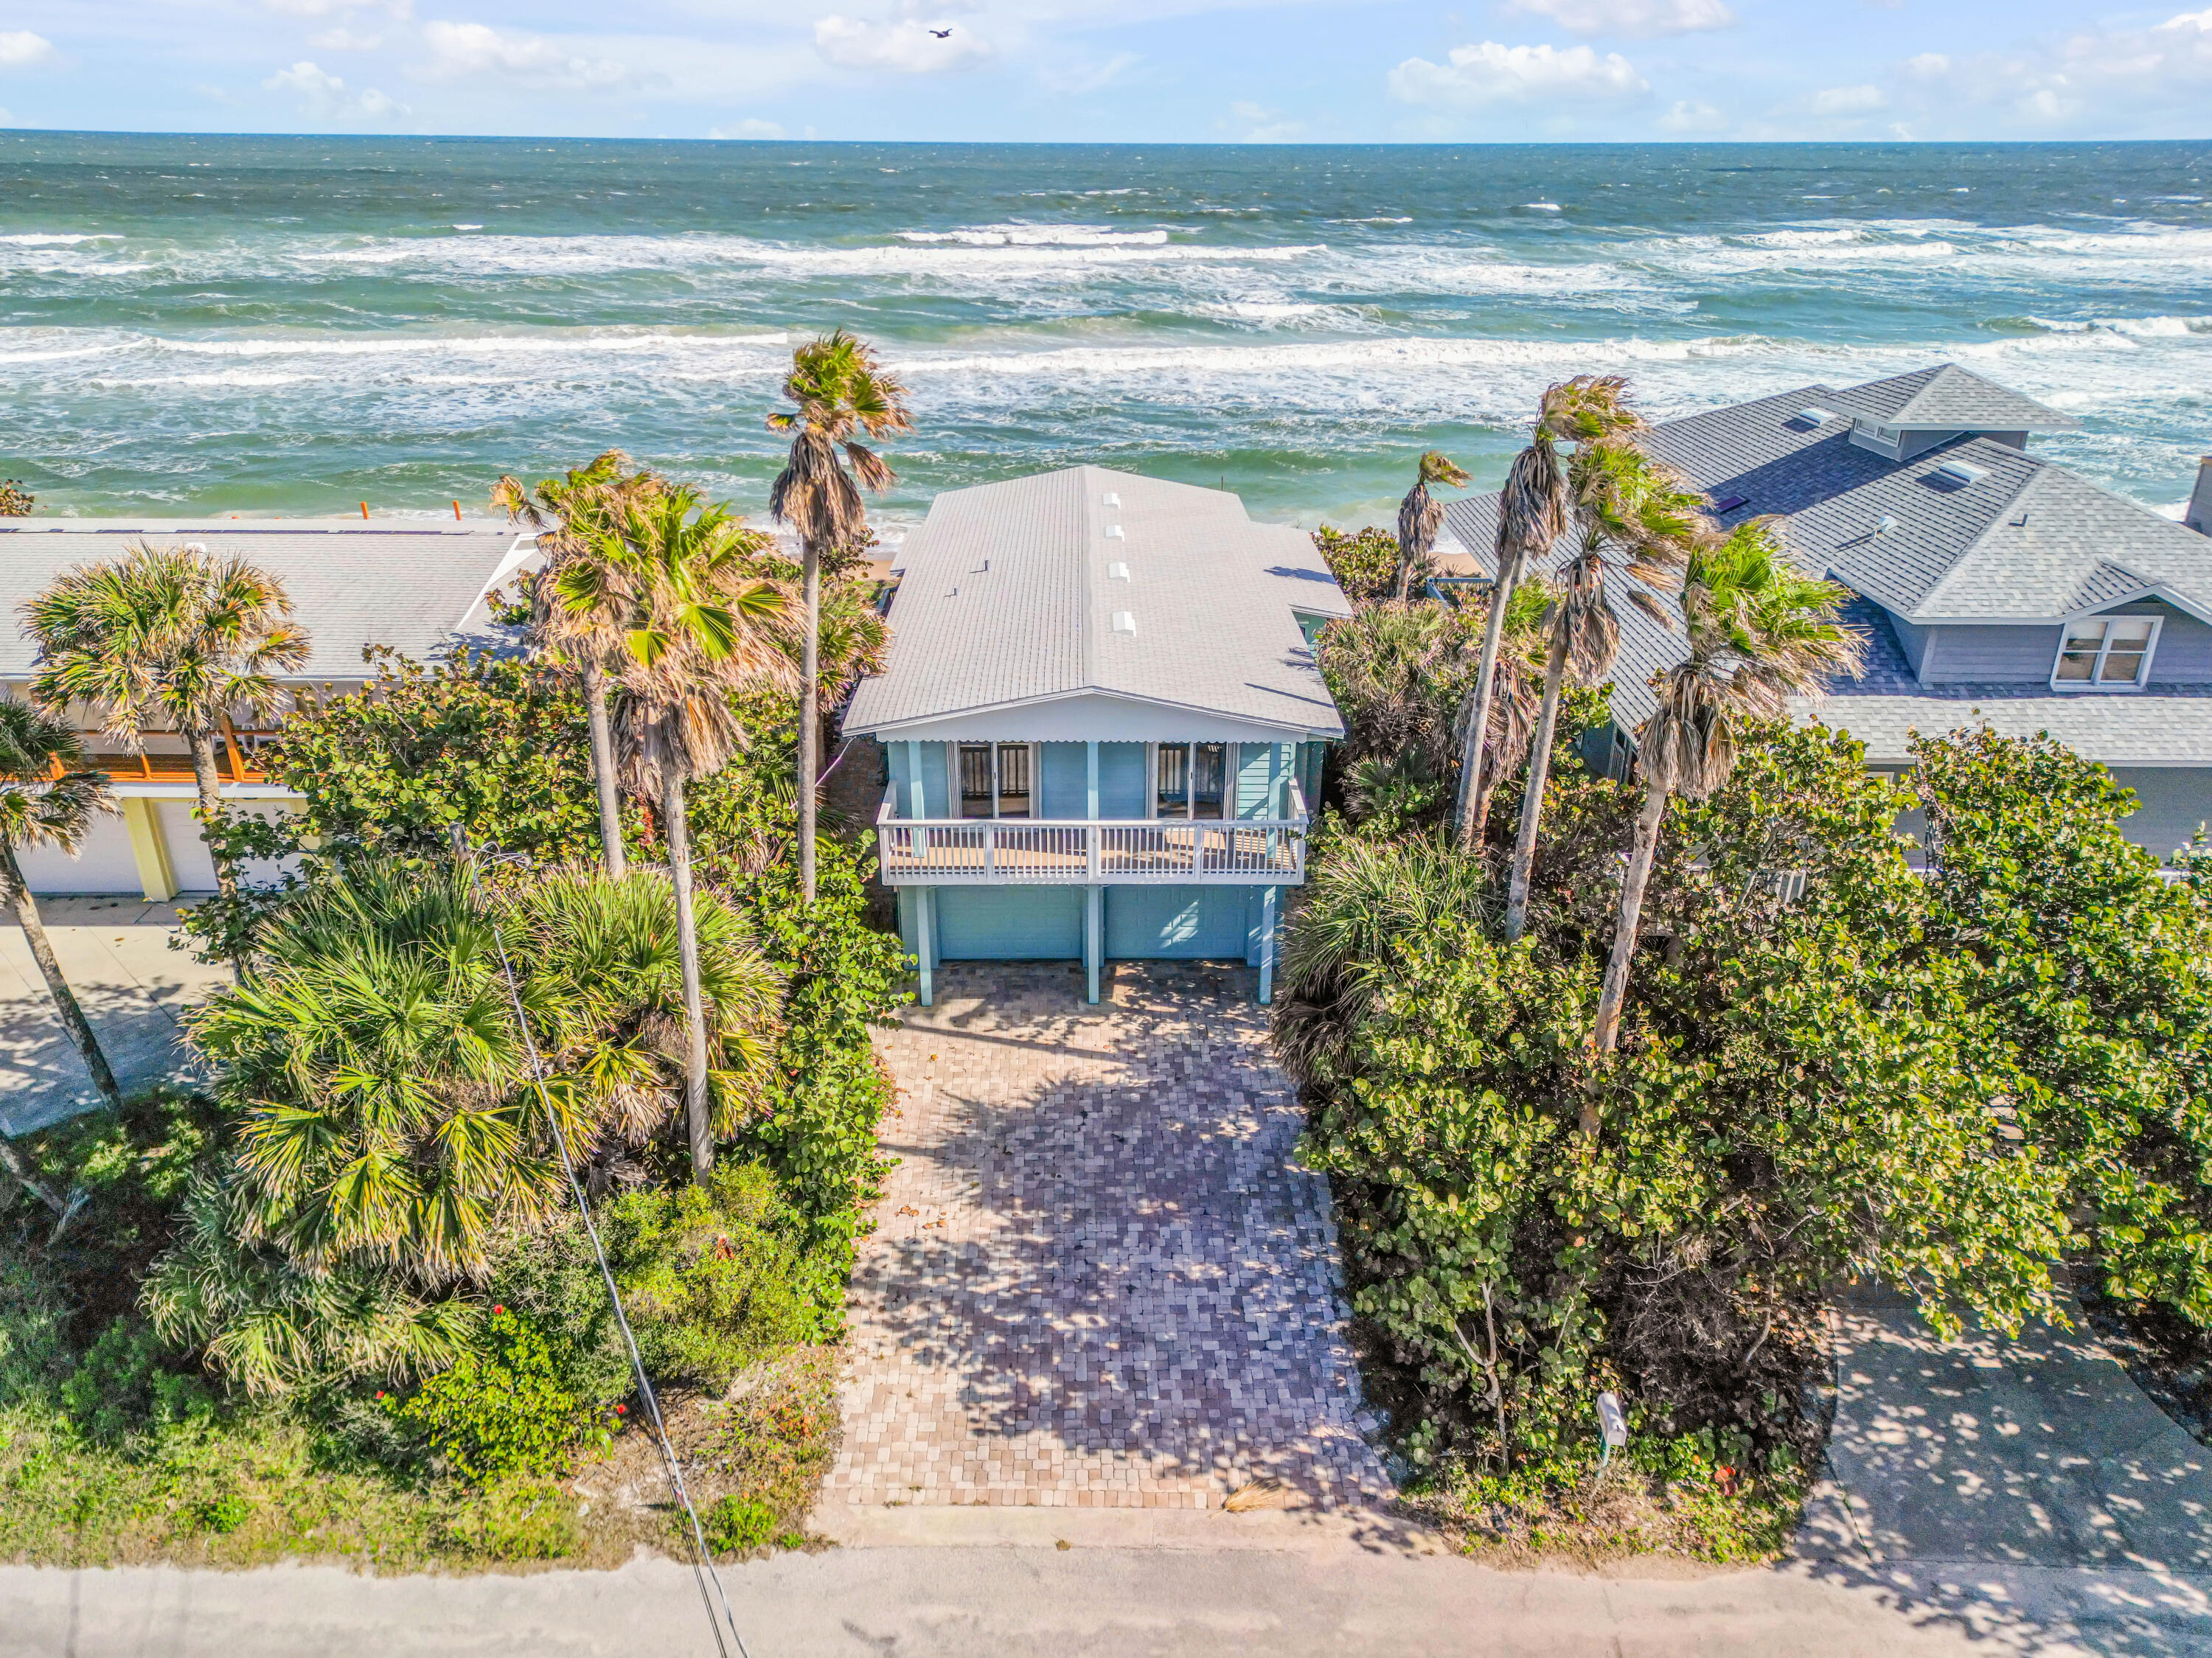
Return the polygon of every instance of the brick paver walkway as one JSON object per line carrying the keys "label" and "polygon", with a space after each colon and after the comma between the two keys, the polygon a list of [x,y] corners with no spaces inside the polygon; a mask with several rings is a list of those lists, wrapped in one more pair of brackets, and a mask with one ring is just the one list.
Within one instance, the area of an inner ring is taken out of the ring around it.
{"label": "brick paver walkway", "polygon": [[1289,1165],[1303,1115],[1269,1054],[1249,972],[1164,964],[1121,965],[1115,1005],[1084,1006],[1078,973],[1059,965],[975,965],[944,969],[935,1009],[914,1009],[880,1048],[901,1084],[900,1115],[885,1120],[884,1150],[901,1158],[854,1273],[843,1450],[824,1487],[824,1503],[1212,1508],[1251,1479],[1280,1479],[1294,1502],[1334,1509],[1386,1496],[1386,1476],[1356,1428],[1358,1376],[1344,1338],[1326,1182]]}

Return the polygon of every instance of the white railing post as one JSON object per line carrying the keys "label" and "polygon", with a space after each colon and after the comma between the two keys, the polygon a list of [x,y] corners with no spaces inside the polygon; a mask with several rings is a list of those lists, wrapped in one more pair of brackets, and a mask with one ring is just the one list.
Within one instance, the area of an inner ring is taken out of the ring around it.
{"label": "white railing post", "polygon": [[1103,828],[1100,823],[1094,822],[1085,827],[1086,875],[1088,884],[1095,886],[1100,880],[1103,851]]}
{"label": "white railing post", "polygon": [[997,829],[995,824],[989,824],[983,829],[984,847],[984,872],[987,878],[994,876],[996,872],[995,855],[997,841]]}

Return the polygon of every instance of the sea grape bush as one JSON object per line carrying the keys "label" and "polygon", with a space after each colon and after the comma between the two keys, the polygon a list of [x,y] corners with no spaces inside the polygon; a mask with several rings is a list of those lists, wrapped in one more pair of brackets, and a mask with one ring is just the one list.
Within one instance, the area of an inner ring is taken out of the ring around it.
{"label": "sea grape bush", "polygon": [[[1969,1313],[2002,1328],[2060,1313],[2053,1264],[2083,1242],[2094,1246],[2112,1292],[2205,1316],[2203,1054],[2212,937],[2203,894],[2163,879],[2115,827],[2125,795],[2063,750],[1982,735],[1922,744],[1911,793],[1867,773],[1860,746],[1842,734],[1774,728],[1757,733],[1734,780],[1708,803],[1670,809],[1622,1049],[1603,1063],[1588,1050],[1626,791],[1601,780],[1569,779],[1548,818],[1534,926],[1516,944],[1501,943],[1486,899],[1439,896],[1423,926],[1376,925],[1377,859],[1398,858],[1397,882],[1436,884],[1443,865],[1406,847],[1319,856],[1277,1010],[1279,1046],[1304,1085],[1312,1114],[1304,1156],[1334,1178],[1354,1306],[1382,1362],[1370,1381],[1417,1466],[1570,1455],[1589,1437],[1593,1395],[1613,1386],[1638,1402],[1641,1431],[1735,1435],[1754,1464],[1803,1448],[1801,1388],[1817,1352],[1815,1318],[1830,1284],[1871,1276],[1906,1290],[1940,1329]],[[1926,808],[1936,849],[1929,878],[1912,873],[1892,824],[1913,805]],[[1598,1109],[1594,1141],[1575,1127],[1586,1101]]]}

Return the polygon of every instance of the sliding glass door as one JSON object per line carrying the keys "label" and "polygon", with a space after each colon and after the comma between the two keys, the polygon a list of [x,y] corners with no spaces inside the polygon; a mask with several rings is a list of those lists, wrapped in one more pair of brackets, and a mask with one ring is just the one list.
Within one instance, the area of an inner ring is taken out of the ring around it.
{"label": "sliding glass door", "polygon": [[1033,816],[1032,750],[1028,744],[961,744],[958,748],[960,816],[968,818],[1026,818]]}

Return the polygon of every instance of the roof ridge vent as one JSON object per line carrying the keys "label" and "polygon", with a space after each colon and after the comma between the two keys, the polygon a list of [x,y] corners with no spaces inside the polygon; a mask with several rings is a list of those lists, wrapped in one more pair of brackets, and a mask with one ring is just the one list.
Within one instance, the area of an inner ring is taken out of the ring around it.
{"label": "roof ridge vent", "polygon": [[1115,633],[1133,635],[1137,630],[1135,619],[1133,612],[1127,610],[1118,610],[1112,613],[1110,620],[1111,630]]}

